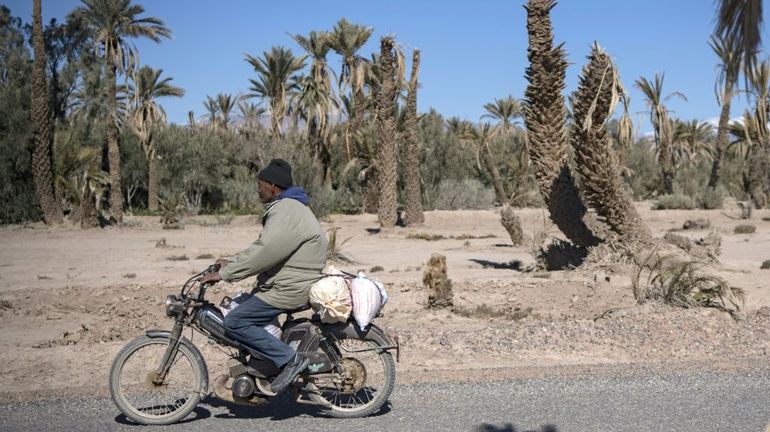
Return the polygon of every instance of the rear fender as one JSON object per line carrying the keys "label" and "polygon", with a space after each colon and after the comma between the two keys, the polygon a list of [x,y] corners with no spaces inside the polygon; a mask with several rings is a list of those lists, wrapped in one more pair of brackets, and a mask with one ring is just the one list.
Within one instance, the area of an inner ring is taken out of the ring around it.
{"label": "rear fender", "polygon": [[[196,359],[202,367],[203,373],[203,388],[204,392],[208,392],[208,380],[209,374],[205,360],[198,348],[188,339],[182,335],[181,337],[180,343],[186,346],[192,352]],[[152,329],[145,332],[146,336],[153,339],[163,339],[161,338],[170,339],[171,337],[171,332],[167,330]]]}
{"label": "rear fender", "polygon": [[361,330],[354,322],[346,322],[348,323],[330,324],[321,324],[321,329],[324,335],[330,335],[337,339],[357,339],[374,342],[377,346],[364,350],[383,350],[390,351],[395,350],[397,362],[399,361],[400,353],[400,348],[399,339],[397,335],[390,336],[378,326],[374,324],[370,324],[365,330]]}

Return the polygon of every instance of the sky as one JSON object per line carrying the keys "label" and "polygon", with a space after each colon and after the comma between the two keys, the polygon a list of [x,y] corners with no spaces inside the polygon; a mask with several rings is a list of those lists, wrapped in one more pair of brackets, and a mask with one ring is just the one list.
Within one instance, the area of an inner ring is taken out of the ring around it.
{"label": "sky", "polygon": [[[527,84],[525,78],[527,39],[524,0],[427,1],[413,0],[329,0],[258,1],[254,0],[134,0],[145,8],[145,15],[161,18],[173,33],[172,39],[157,43],[141,39],[134,42],[140,53],[140,64],[162,69],[175,85],[186,89],[185,97],[160,99],[170,122],[186,123],[189,110],[201,117],[206,96],[220,93],[249,94],[249,79],[258,77],[244,58],[246,53],[257,56],[277,45],[288,47],[297,55],[303,52],[288,34],[306,35],[313,30],[329,30],[341,18],[374,28],[374,34],[360,52],[368,58],[372,52],[379,52],[379,37],[393,34],[410,61],[412,48],[421,49],[420,88],[418,95],[418,111],[425,112],[433,107],[447,118],[453,116],[477,122],[484,113],[483,104],[510,95],[521,99]],[[556,43],[564,43],[570,64],[567,73],[566,92],[573,92],[592,45],[596,41],[614,58],[624,85],[631,97],[631,111],[641,134],[650,131],[643,95],[633,84],[641,75],[651,80],[655,73],[665,73],[664,95],[681,91],[688,99],[671,98],[667,103],[673,117],[689,120],[715,120],[720,114],[714,91],[718,60],[708,44],[714,25],[715,0],[560,0],[551,13]],[[74,0],[42,0],[44,22],[53,17],[60,21],[81,2]],[[32,0],[11,0],[3,3],[26,22],[31,21]],[[744,95],[733,100],[732,117],[740,117],[748,102]],[[328,57],[329,64],[339,73],[341,58],[332,52]],[[766,24],[761,34],[766,48],[770,42]],[[770,7],[764,6],[764,22],[770,24]],[[768,55],[765,47],[761,58]]]}

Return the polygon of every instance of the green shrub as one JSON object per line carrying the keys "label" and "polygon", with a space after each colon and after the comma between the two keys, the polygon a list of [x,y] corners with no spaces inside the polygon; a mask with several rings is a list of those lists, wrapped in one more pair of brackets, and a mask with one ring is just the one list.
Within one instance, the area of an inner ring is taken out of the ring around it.
{"label": "green shrub", "polygon": [[695,209],[696,206],[694,200],[689,196],[678,194],[672,194],[668,195],[661,195],[653,205],[653,210],[663,210],[667,209],[678,210],[690,210]]}
{"label": "green shrub", "polygon": [[750,225],[742,224],[735,227],[734,228],[733,232],[736,234],[752,234],[756,232],[756,227],[752,225]]}
{"label": "green shrub", "polygon": [[698,205],[699,208],[710,210],[713,209],[721,209],[723,206],[724,194],[721,189],[717,189],[707,188],[699,200]]}
{"label": "green shrub", "polygon": [[492,190],[484,187],[480,181],[475,179],[466,179],[461,181],[453,180],[445,180],[440,183],[437,192],[434,204],[434,208],[440,210],[475,209],[489,208],[495,204],[495,196]]}

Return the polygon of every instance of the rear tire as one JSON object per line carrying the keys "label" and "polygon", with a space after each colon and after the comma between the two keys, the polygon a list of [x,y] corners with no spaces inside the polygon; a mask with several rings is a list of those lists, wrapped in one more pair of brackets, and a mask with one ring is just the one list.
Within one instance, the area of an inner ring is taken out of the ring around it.
{"label": "rear tire", "polygon": [[176,356],[163,383],[159,385],[153,383],[152,378],[170,341],[168,337],[151,338],[147,336],[140,336],[127,344],[117,355],[110,370],[109,385],[112,398],[117,407],[127,418],[144,425],[167,425],[180,421],[192,412],[199,402],[202,393],[206,391],[208,378],[205,363],[197,350],[192,349],[184,343],[180,343]]}
{"label": "rear tire", "polygon": [[320,404],[328,404],[328,415],[339,418],[352,418],[369,416],[380,410],[387,401],[395,386],[395,364],[390,353],[385,350],[377,350],[358,352],[350,352],[345,349],[351,350],[377,347],[379,344],[373,341],[357,339],[340,339],[335,345],[340,354],[343,367],[343,373],[339,374],[337,383],[327,378],[312,379],[312,383],[316,386],[318,393],[312,392],[309,395],[312,400]]}

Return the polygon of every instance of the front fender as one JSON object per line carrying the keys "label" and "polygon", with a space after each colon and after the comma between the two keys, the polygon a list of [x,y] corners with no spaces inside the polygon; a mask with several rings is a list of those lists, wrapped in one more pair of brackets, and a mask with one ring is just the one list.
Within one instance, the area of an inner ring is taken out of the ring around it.
{"label": "front fender", "polygon": [[[202,367],[203,371],[203,387],[204,393],[208,391],[208,380],[209,374],[205,360],[202,354],[199,350],[190,340],[183,336],[181,336],[180,343],[184,345],[197,357],[196,359]],[[162,338],[171,339],[171,332],[167,330],[157,329],[150,329],[145,332],[146,336],[150,338]]]}

